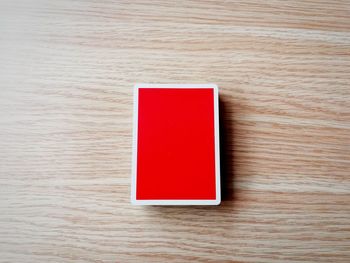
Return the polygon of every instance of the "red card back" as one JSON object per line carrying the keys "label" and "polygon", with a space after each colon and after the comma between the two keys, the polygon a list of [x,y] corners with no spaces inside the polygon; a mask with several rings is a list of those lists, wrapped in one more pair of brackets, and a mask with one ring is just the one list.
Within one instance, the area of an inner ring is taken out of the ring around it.
{"label": "red card back", "polygon": [[138,97],[137,169],[136,200],[182,200],[186,199],[199,200],[211,200],[216,198],[215,169],[215,140],[214,117],[214,88],[150,88],[139,88]]}

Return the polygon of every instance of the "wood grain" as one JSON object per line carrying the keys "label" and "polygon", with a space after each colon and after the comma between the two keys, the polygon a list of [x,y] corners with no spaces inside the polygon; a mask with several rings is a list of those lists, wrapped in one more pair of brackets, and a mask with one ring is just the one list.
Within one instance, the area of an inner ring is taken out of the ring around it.
{"label": "wood grain", "polygon": [[[1,1],[0,11],[0,262],[304,262],[350,262],[350,1],[95,1]],[[130,188],[132,129],[132,85],[136,82],[179,83],[217,83],[220,89],[221,137],[224,202],[219,207],[139,207],[130,205]]]}

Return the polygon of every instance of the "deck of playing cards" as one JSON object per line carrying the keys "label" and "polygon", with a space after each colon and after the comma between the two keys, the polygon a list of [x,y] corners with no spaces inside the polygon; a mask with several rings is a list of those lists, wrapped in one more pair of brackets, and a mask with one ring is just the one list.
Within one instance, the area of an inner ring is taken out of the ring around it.
{"label": "deck of playing cards", "polygon": [[221,202],[220,185],[219,127],[219,112],[218,89],[215,84],[136,84],[134,88],[133,150],[133,161],[131,195],[131,203],[141,205],[217,205]]}

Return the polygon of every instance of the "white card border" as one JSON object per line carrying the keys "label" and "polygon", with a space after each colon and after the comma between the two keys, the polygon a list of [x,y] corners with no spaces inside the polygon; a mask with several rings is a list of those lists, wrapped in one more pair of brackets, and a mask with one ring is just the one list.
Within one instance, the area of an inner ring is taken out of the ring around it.
{"label": "white card border", "polygon": [[[142,83],[138,83],[134,85],[133,96],[134,96],[133,103],[134,103],[133,110],[133,145],[132,158],[131,203],[135,205],[219,205],[221,201],[220,157],[219,124],[219,105],[218,88],[216,84],[162,84]],[[215,166],[216,188],[216,199],[208,200],[136,200],[137,168],[137,157],[138,113],[138,98],[140,88],[208,88],[212,88],[214,92],[214,127],[215,149]]]}

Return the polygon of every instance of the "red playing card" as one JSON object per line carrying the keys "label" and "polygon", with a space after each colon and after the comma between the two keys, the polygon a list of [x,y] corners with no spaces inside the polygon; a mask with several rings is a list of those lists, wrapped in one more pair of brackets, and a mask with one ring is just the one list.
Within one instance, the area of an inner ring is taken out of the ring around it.
{"label": "red playing card", "polygon": [[173,85],[137,84],[134,90],[134,101],[135,105],[134,118],[133,172],[132,189],[132,203],[137,204],[158,204],[169,205],[220,204],[219,126],[218,113],[218,91],[216,85],[211,84],[193,85]]}

